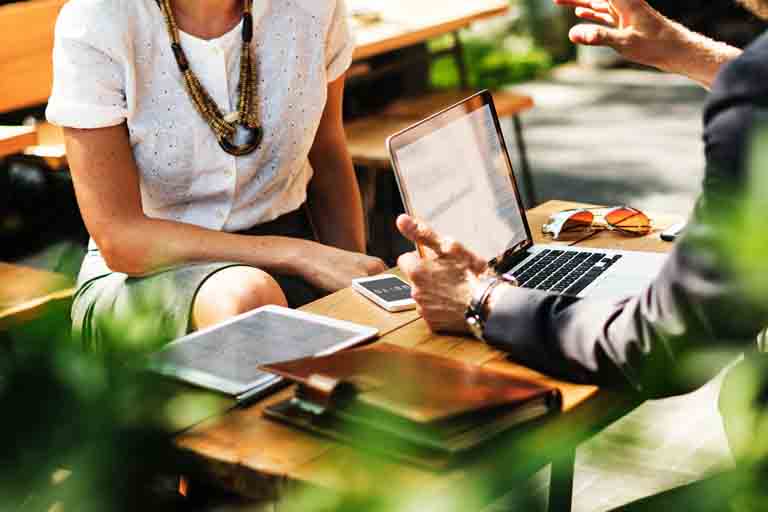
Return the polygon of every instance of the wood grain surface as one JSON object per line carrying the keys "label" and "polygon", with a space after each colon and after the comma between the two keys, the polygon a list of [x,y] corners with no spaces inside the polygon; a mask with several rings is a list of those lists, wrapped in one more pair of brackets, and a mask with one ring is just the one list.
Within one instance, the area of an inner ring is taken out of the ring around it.
{"label": "wood grain surface", "polygon": [[21,2],[0,6],[0,33],[7,44],[0,44],[0,112],[4,112],[41,104],[47,102],[52,87],[52,56],[55,22],[59,11],[67,0],[37,0],[33,2]]}
{"label": "wood grain surface", "polygon": [[355,61],[388,52],[425,41],[463,28],[475,21],[492,17],[505,13],[509,10],[508,0],[477,0],[469,2],[465,0],[421,0],[412,2],[400,1],[381,2],[381,21],[369,24],[357,24],[353,22],[353,29],[357,44],[353,57]]}
{"label": "wood grain surface", "polygon": [[[390,158],[385,140],[391,135],[405,129],[477,92],[470,90],[449,90],[436,92],[395,101],[384,110],[368,116],[345,123],[349,151],[354,163],[358,165],[380,170],[390,169]],[[534,106],[533,99],[529,96],[503,91],[494,91],[493,95],[497,113],[501,119],[520,114]]]}
{"label": "wood grain surface", "polygon": [[0,329],[4,328],[14,322],[26,321],[32,318],[51,302],[69,300],[74,294],[73,282],[64,275],[40,270],[28,267],[0,262]]}
{"label": "wood grain surface", "polygon": [[[381,487],[381,471],[386,470],[387,486],[397,486],[401,491],[444,488],[476,471],[493,470],[488,460],[478,460],[444,473],[434,473],[370,455],[348,446],[312,435],[266,419],[262,411],[267,405],[290,397],[293,389],[287,389],[248,408],[237,409],[195,427],[177,437],[177,446],[201,465],[206,480],[247,497],[262,499],[276,499],[286,488],[307,485],[341,491],[374,492]],[[592,433],[629,410],[628,398],[612,392],[556,380],[507,360],[504,354],[474,339],[433,334],[413,312],[393,314],[381,310],[348,288],[308,306],[305,310],[378,327],[382,333],[381,341],[464,361],[560,387],[564,397],[564,414],[521,430],[506,445],[514,457],[525,459],[517,465],[534,471],[547,462],[547,446],[560,444],[573,445],[587,439]],[[640,239],[627,239],[614,233],[608,233],[589,242],[607,248],[621,244],[622,248],[667,251],[672,246],[651,235]],[[537,244],[549,242],[540,233],[540,224],[553,212],[585,205],[561,201],[551,201],[529,211],[529,217]],[[654,218],[672,222],[672,218],[654,214]]]}
{"label": "wood grain surface", "polygon": [[35,144],[37,140],[36,132],[34,127],[20,126],[0,126],[0,158],[14,154],[23,152],[25,148]]}

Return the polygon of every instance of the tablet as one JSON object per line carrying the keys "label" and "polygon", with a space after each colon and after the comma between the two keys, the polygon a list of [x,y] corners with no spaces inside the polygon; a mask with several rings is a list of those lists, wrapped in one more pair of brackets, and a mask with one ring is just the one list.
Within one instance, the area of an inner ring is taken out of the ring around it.
{"label": "tablet", "polygon": [[378,329],[277,306],[265,306],[228,320],[221,324],[187,335],[168,345],[150,357],[149,365],[152,370],[201,387],[229,395],[238,401],[251,400],[270,391],[280,384],[280,378],[259,370],[258,366],[305,357],[325,355],[360,344],[377,336]]}

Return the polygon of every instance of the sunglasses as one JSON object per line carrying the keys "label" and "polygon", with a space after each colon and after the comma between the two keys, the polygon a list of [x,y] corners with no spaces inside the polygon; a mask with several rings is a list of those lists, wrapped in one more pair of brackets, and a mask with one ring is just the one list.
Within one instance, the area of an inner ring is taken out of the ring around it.
{"label": "sunglasses", "polygon": [[609,208],[586,208],[562,211],[551,215],[547,223],[542,226],[542,232],[551,236],[555,239],[566,233],[595,231],[603,229],[615,231],[632,236],[645,236],[653,230],[651,219],[644,213],[634,208],[625,206]]}

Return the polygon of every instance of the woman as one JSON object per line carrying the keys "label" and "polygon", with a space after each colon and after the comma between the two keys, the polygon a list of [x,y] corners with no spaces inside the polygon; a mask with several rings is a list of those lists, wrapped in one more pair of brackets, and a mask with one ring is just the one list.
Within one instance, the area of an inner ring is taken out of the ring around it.
{"label": "woman", "polygon": [[350,63],[353,48],[343,0],[69,0],[57,21],[54,55],[54,86],[47,112],[49,121],[64,127],[69,162],[81,212],[92,238],[80,275],[72,312],[74,328],[88,345],[101,344],[107,332],[105,319],[122,324],[143,308],[149,310],[150,333],[170,339],[266,304],[297,305],[349,285],[352,279],[385,270],[382,261],[366,256],[361,203],[352,165],[346,149],[341,114],[343,75]]}

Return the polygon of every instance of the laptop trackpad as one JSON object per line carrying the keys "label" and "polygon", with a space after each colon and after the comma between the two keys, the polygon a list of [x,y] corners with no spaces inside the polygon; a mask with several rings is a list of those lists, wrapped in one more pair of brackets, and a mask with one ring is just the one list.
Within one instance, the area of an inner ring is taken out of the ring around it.
{"label": "laptop trackpad", "polygon": [[612,299],[625,297],[634,295],[640,292],[651,282],[651,278],[634,276],[607,275],[596,282],[584,292],[584,296],[591,298],[602,299]]}
{"label": "laptop trackpad", "polygon": [[638,294],[644,290],[659,273],[666,259],[666,255],[656,254],[639,255],[635,253],[626,254],[613,268],[585,290],[582,295],[592,298],[601,299],[616,299]]}

